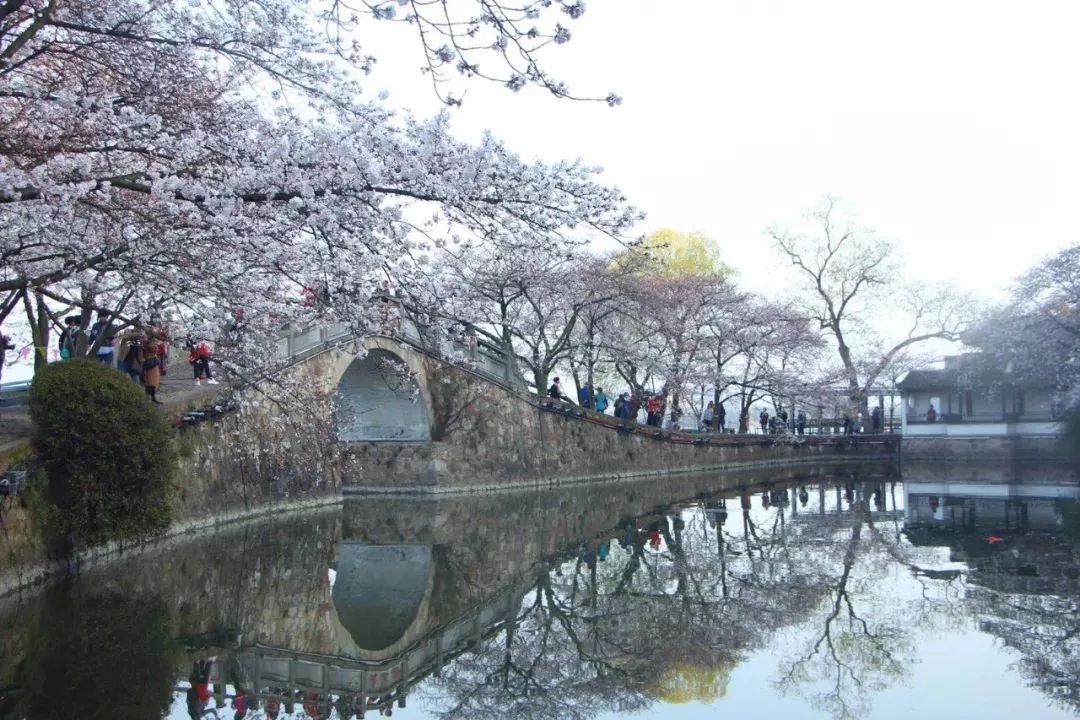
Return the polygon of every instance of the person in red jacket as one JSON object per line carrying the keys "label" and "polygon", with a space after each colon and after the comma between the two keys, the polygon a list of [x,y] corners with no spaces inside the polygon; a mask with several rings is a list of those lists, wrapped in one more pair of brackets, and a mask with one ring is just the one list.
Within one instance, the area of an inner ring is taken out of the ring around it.
{"label": "person in red jacket", "polygon": [[204,376],[208,384],[218,384],[212,375],[210,364],[211,351],[206,342],[201,342],[196,345],[194,340],[188,339],[189,361],[193,368],[194,378],[194,385],[200,385]]}

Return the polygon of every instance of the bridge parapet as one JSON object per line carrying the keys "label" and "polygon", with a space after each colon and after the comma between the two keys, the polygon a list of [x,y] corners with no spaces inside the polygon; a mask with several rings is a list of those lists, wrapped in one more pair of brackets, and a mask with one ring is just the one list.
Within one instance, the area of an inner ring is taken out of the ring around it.
{"label": "bridge parapet", "polygon": [[[512,352],[501,346],[497,339],[466,324],[462,333],[452,336],[442,332],[422,331],[415,321],[403,316],[391,318],[380,334],[445,362],[461,365],[495,383],[503,384],[520,391],[525,390],[525,382],[517,367]],[[357,335],[347,323],[317,324],[300,328],[288,326],[279,338],[277,348],[278,358],[287,364],[294,364],[356,340]]]}

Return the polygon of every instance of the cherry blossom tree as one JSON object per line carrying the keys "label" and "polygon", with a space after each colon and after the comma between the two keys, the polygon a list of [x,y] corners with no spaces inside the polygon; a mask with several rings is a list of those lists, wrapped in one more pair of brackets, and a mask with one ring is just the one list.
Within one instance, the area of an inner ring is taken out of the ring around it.
{"label": "cherry blossom tree", "polygon": [[606,344],[611,364],[639,398],[656,389],[649,386],[654,379],[663,382],[659,394],[664,397],[672,395],[671,416],[676,420],[682,413],[681,403],[689,398],[699,376],[708,319],[733,297],[734,287],[730,281],[734,271],[722,262],[719,247],[712,239],[699,232],[685,232],[664,228],[652,233],[617,255],[612,264],[613,270],[621,275],[624,288],[616,319],[606,328],[609,338]]}
{"label": "cherry blossom tree", "polygon": [[1045,383],[1064,392],[1074,389],[1080,382],[1080,280],[1076,275],[1080,270],[1080,244],[1066,249],[1034,266],[1016,281],[1010,301],[1002,306],[991,308],[980,322],[964,337],[965,341],[981,349],[998,368],[1009,368],[1010,373],[1020,381]]}
{"label": "cherry blossom tree", "polygon": [[751,405],[762,400],[769,400],[775,409],[790,408],[796,400],[804,401],[823,379],[817,361],[823,343],[820,336],[810,325],[806,317],[787,308],[759,298],[750,298],[729,317],[716,317],[710,327],[710,351],[717,397],[726,388],[734,390],[727,396],[737,398],[739,415],[750,412]]}
{"label": "cherry blossom tree", "polygon": [[[564,23],[582,14],[582,3],[538,2],[521,6],[462,1],[449,16],[441,3],[308,3],[297,0],[197,0],[193,2],[10,0],[0,5],[0,209],[0,313],[36,305],[38,297],[85,309],[98,305],[91,287],[123,288],[136,306],[171,306],[193,324],[224,325],[235,307],[244,308],[250,346],[267,348],[283,324],[323,318],[350,322],[362,333],[375,322],[364,302],[381,281],[406,290],[423,281],[436,244],[498,234],[554,236],[569,231],[624,236],[639,216],[617,190],[596,184],[597,170],[580,162],[526,162],[489,135],[473,146],[452,138],[446,115],[424,120],[394,114],[375,101],[363,100],[358,75],[373,67],[357,39],[383,21],[402,20],[416,26],[431,75],[445,88],[443,70],[460,65],[464,75],[503,81],[512,87],[536,84],[564,98],[572,94],[541,70],[534,53],[570,38]],[[502,61],[502,70],[477,68],[486,48]],[[304,288],[323,288],[317,307],[300,301]]]}
{"label": "cherry blossom tree", "polygon": [[662,395],[671,395],[671,418],[676,422],[683,412],[682,404],[701,380],[709,337],[707,329],[710,319],[726,305],[738,302],[733,286],[722,275],[706,274],[688,274],[669,278],[653,277],[643,278],[636,289],[637,308],[641,319],[659,341],[660,360],[665,381]]}
{"label": "cherry blossom tree", "polygon": [[1064,427],[1067,445],[1080,453],[1080,278],[1080,245],[1074,245],[1042,261],[1018,278],[1009,302],[988,310],[983,317],[963,338],[966,343],[981,350],[984,366],[997,372],[1003,371],[1017,384],[1032,384],[1052,388],[1058,393],[1057,404],[1066,421]]}

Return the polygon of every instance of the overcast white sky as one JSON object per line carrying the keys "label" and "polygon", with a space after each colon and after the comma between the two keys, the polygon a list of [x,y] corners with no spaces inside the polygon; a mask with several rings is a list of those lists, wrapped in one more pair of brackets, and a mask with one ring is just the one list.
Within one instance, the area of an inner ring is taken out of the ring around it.
{"label": "overcast white sky", "polygon": [[[580,156],[606,168],[606,181],[620,185],[649,216],[643,232],[663,226],[706,231],[718,241],[749,287],[774,290],[785,281],[761,231],[771,223],[796,217],[828,192],[842,197],[857,210],[860,221],[899,241],[913,276],[952,281],[971,290],[998,288],[1036,259],[1076,240],[1075,228],[1080,227],[1080,101],[1074,87],[1080,64],[1080,3],[1068,0],[800,0],[590,0],[585,17],[569,24],[574,40],[545,54],[546,66],[578,94],[620,93],[626,100],[620,108],[560,101],[537,89],[515,95],[500,87],[470,84],[464,107],[453,112],[456,132],[470,138],[489,128],[524,155],[551,159]],[[426,78],[418,73],[419,51],[408,28],[380,24],[380,34],[367,43],[381,61],[369,87],[390,90],[390,102],[425,116],[440,109]]]}

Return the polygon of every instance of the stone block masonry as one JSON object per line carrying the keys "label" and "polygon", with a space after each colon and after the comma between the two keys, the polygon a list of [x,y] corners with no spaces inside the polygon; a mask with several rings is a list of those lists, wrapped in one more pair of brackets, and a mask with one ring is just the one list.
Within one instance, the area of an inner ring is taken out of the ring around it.
{"label": "stone block masonry", "polygon": [[343,444],[341,485],[344,495],[378,492],[459,492],[625,479],[819,461],[847,460],[870,461],[895,457],[898,438],[891,436],[832,437],[700,436],[666,433],[657,438],[658,429],[633,425],[620,428],[615,418],[551,403],[480,378],[465,369],[435,360],[408,348],[395,348],[405,365],[413,369],[418,388],[415,396],[427,403],[431,439],[417,442],[375,440]]}
{"label": "stone block masonry", "polygon": [[1004,464],[1041,462],[1064,463],[1069,459],[1060,446],[1056,437],[1048,436],[1023,436],[998,435],[982,437],[964,437],[932,436],[904,437],[900,453],[905,461],[933,461],[959,464],[982,463]]}

